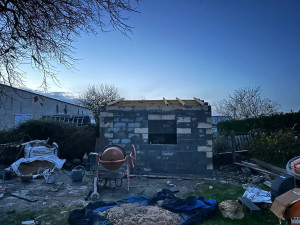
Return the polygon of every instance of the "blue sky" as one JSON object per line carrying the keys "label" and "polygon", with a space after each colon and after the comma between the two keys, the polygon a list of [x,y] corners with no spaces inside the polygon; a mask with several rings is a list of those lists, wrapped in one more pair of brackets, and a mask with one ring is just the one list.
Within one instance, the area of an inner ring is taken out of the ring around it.
{"label": "blue sky", "polygon": [[[75,58],[81,59],[76,63],[76,70],[70,71],[63,68],[58,68],[59,72],[57,76],[61,84],[60,88],[52,84],[50,91],[57,92],[69,92],[77,95],[87,89],[89,84],[105,83],[112,84],[119,88],[121,95],[128,99],[160,99],[164,98],[171,99],[177,97],[184,99],[200,98],[212,104],[224,98],[238,88],[249,86],[261,86],[264,96],[280,103],[282,112],[299,111],[300,107],[300,12],[300,1],[295,0],[161,0],[145,0],[138,5],[139,14],[131,14],[128,23],[134,27],[133,32],[129,39],[118,32],[100,33],[96,36],[83,34],[75,42],[76,51]],[[29,73],[27,80],[27,88],[36,89],[42,83],[42,77],[38,73],[26,68]]]}

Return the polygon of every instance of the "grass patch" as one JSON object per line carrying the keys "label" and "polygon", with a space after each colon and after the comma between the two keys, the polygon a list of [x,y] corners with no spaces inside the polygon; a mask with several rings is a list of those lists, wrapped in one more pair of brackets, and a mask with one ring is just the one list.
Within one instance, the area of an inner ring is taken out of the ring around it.
{"label": "grass patch", "polygon": [[[216,199],[219,203],[225,200],[237,200],[241,196],[242,196],[245,191],[241,185],[225,184],[224,184],[217,181],[213,182],[205,182],[198,186],[195,190],[188,193],[185,195],[187,196],[191,195],[202,196],[207,199],[209,198]],[[232,220],[227,218],[223,218],[223,217],[218,209],[214,217],[203,222],[201,225],[254,225],[252,224],[261,225],[274,225],[279,224],[279,220],[277,218],[273,213],[268,210],[263,212],[259,215],[254,215],[249,212],[245,212],[245,217],[241,220]],[[213,187],[213,189],[209,189],[209,185]],[[283,225],[287,224],[284,221],[282,224]]]}
{"label": "grass patch", "polygon": [[0,218],[0,225],[19,225],[23,222],[21,221],[35,220],[41,223],[42,222],[51,222],[51,225],[61,225],[68,224],[68,220],[69,212],[74,209],[79,208],[83,208],[84,206],[80,204],[78,204],[68,207],[60,207],[56,206],[51,208],[41,210],[33,211],[28,210],[28,211],[19,212],[11,213],[13,212],[8,213],[7,212],[5,216],[3,212]]}

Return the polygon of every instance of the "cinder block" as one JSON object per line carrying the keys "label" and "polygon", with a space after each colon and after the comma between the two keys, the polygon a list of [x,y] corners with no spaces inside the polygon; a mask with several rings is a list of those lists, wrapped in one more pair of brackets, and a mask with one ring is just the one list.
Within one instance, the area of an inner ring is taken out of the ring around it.
{"label": "cinder block", "polygon": [[177,134],[191,134],[191,128],[177,128]]}
{"label": "cinder block", "polygon": [[113,139],[112,142],[114,144],[119,144],[120,143],[120,139]]}
{"label": "cinder block", "polygon": [[135,111],[142,111],[146,110],[146,106],[134,106],[133,109]]}
{"label": "cinder block", "polygon": [[113,122],[103,123],[105,122],[100,122],[100,127],[106,128],[107,127],[113,127]]}
{"label": "cinder block", "polygon": [[127,144],[131,142],[131,140],[129,139],[121,139],[121,143],[123,144]]}
{"label": "cinder block", "polygon": [[213,170],[213,165],[214,164],[211,163],[207,164],[207,170]]}
{"label": "cinder block", "polygon": [[211,128],[211,123],[198,123],[198,127],[196,128]]}
{"label": "cinder block", "polygon": [[143,117],[135,117],[135,122],[141,122],[145,119]]}
{"label": "cinder block", "polygon": [[159,106],[146,106],[146,110],[158,111],[160,108]]}
{"label": "cinder block", "polygon": [[198,146],[197,148],[198,152],[211,152],[212,151],[212,147],[210,146],[211,147],[207,146]]}
{"label": "cinder block", "polygon": [[212,122],[212,118],[211,117],[207,117],[207,121],[206,119],[207,123],[211,123]]}
{"label": "cinder block", "polygon": [[162,115],[162,120],[175,120],[175,114],[171,114],[169,115]]}
{"label": "cinder block", "polygon": [[111,110],[117,110],[126,111],[130,111],[134,108],[133,107],[127,106],[115,106],[115,108],[110,107]]}
{"label": "cinder block", "polygon": [[211,152],[206,152],[206,158],[212,158],[213,157],[213,153]]}
{"label": "cinder block", "polygon": [[150,114],[148,116],[148,120],[162,120],[162,115]]}
{"label": "cinder block", "polygon": [[128,123],[128,127],[137,128],[138,128],[142,125],[139,123]]}
{"label": "cinder block", "polygon": [[128,135],[129,140],[131,138],[140,138],[140,134],[134,134],[131,133],[129,134]]}
{"label": "cinder block", "polygon": [[137,133],[148,134],[148,128],[134,128],[134,133]]}
{"label": "cinder block", "polygon": [[202,108],[206,111],[210,110],[209,109],[208,105],[203,105]]}
{"label": "cinder block", "polygon": [[100,112],[100,117],[113,117],[113,113],[105,112]]}
{"label": "cinder block", "polygon": [[177,120],[177,122],[191,122],[191,118],[189,117],[178,117]]}
{"label": "cinder block", "polygon": [[212,129],[206,129],[206,134],[212,134]]}
{"label": "cinder block", "polygon": [[126,127],[126,123],[114,123],[114,127],[117,128],[121,128],[124,127],[122,128]]}
{"label": "cinder block", "polygon": [[121,122],[131,122],[132,120],[132,119],[121,117]]}
{"label": "cinder block", "polygon": [[113,138],[113,133],[104,133],[104,137],[107,138]]}
{"label": "cinder block", "polygon": [[207,144],[208,146],[212,146],[212,140],[207,140]]}

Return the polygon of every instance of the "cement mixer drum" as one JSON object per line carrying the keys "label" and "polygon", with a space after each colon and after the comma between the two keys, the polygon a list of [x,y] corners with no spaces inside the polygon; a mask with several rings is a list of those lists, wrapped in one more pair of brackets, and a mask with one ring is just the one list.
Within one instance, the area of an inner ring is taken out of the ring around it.
{"label": "cement mixer drum", "polygon": [[120,168],[123,164],[125,161],[125,153],[123,149],[120,146],[116,145],[110,145],[106,147],[105,148],[100,158],[100,161],[101,163],[106,169],[111,170],[116,170]]}

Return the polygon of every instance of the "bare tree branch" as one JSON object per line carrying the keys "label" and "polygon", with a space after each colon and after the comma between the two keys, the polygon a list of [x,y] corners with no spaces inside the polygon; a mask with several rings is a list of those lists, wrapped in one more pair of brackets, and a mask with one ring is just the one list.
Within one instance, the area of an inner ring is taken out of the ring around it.
{"label": "bare tree branch", "polygon": [[234,119],[243,119],[256,117],[270,115],[277,113],[280,106],[278,103],[274,102],[267,98],[263,98],[261,95],[262,91],[260,87],[256,87],[252,88],[250,87],[246,87],[234,91],[233,95],[229,95],[227,98],[220,101],[216,104],[216,110],[219,114],[223,115],[230,116]]}
{"label": "bare tree branch", "polygon": [[43,75],[43,81],[42,85],[46,90],[47,86],[47,79],[51,79],[58,83],[55,69],[53,65],[57,64],[61,64],[68,68],[72,68],[74,60],[73,56],[73,40],[83,32],[96,34],[99,27],[101,32],[107,32],[111,30],[117,30],[126,35],[131,32],[132,27],[127,24],[128,17],[125,14],[138,11],[132,6],[132,2],[139,2],[139,0],[31,0],[27,1],[21,0],[0,0],[0,82],[6,84],[19,86],[22,82],[25,75],[19,68],[20,64],[26,62],[31,62],[32,67],[38,69]]}
{"label": "bare tree branch", "polygon": [[113,85],[103,84],[99,84],[97,85],[90,85],[87,90],[86,92],[85,92],[81,95],[79,100],[80,104],[89,109],[92,110],[95,118],[96,123],[99,124],[100,107],[103,106],[112,101],[120,99],[120,97],[118,89]]}

